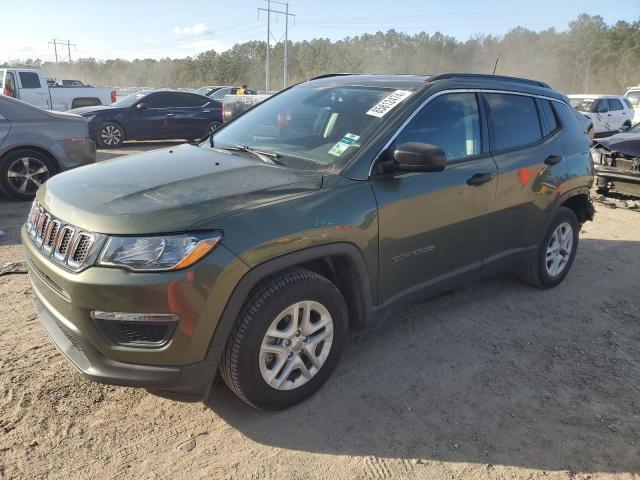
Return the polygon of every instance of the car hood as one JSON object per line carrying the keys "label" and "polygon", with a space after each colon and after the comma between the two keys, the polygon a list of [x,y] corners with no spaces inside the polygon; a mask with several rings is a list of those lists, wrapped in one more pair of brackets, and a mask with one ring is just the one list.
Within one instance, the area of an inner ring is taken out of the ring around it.
{"label": "car hood", "polygon": [[183,145],[175,148],[158,150],[144,154],[104,162],[76,169],[53,177],[38,191],[37,198],[45,209],[58,218],[84,229],[98,233],[124,234],[166,233],[184,231],[198,223],[218,217],[271,203],[319,189],[322,183],[322,175],[264,163],[250,155],[218,151],[191,145]]}
{"label": "car hood", "polygon": [[107,110],[118,110],[109,106],[99,105],[97,106],[93,106],[77,108],[69,110],[70,113],[81,115],[86,115],[93,114],[100,111]]}
{"label": "car hood", "polygon": [[640,133],[621,133],[606,138],[598,139],[597,144],[609,150],[633,157],[640,157]]}

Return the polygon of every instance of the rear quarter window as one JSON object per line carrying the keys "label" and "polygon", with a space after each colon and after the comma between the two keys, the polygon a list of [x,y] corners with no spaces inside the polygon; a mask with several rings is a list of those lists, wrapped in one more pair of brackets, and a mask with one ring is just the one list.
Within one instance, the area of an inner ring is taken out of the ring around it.
{"label": "rear quarter window", "polygon": [[542,138],[541,126],[534,97],[511,94],[486,94],[489,111],[490,135],[493,150],[501,150],[523,146],[536,142]]}
{"label": "rear quarter window", "polygon": [[554,111],[549,100],[539,99],[539,104],[541,111],[541,115],[543,119],[543,129],[544,137],[552,133],[558,129],[559,125]]}

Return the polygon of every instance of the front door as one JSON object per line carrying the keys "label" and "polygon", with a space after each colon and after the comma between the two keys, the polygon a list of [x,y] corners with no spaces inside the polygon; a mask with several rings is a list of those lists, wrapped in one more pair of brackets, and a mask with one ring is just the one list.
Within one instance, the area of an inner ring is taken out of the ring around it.
{"label": "front door", "polygon": [[[132,107],[132,112],[127,112],[126,127],[126,135],[128,140],[148,140],[174,138],[166,136],[169,129],[169,123],[173,109],[171,105],[172,99],[171,92],[156,92],[148,95],[141,99],[137,104]],[[138,103],[143,105],[143,108],[137,108]]]}
{"label": "front door", "polygon": [[447,157],[447,166],[442,172],[381,174],[371,178],[372,186],[378,203],[380,240],[379,247],[379,298],[384,303],[406,291],[421,290],[472,277],[479,273],[489,238],[496,186],[496,166],[484,145],[477,93],[449,93],[432,98],[398,135],[390,149],[407,142],[417,142],[433,144],[443,149]]}

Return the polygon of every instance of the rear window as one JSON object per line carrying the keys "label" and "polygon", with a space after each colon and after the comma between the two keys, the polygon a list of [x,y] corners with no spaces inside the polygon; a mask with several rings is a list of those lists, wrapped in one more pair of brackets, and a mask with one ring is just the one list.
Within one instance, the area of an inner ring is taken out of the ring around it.
{"label": "rear window", "polygon": [[41,88],[40,80],[37,73],[29,72],[19,72],[20,82],[23,89],[34,89]]}
{"label": "rear window", "polygon": [[504,94],[485,94],[489,105],[490,132],[493,150],[500,150],[517,147],[533,143],[542,138],[540,122],[534,98],[520,95]]}

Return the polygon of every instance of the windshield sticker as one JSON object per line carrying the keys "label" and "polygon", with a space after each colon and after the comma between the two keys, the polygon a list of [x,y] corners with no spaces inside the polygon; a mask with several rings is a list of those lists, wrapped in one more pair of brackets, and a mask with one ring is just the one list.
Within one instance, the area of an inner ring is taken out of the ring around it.
{"label": "windshield sticker", "polygon": [[384,116],[397,105],[413,93],[411,91],[401,90],[396,90],[390,94],[377,104],[373,106],[370,110],[366,112],[368,116],[369,115],[374,116],[380,118]]}
{"label": "windshield sticker", "polygon": [[350,145],[356,142],[360,137],[358,135],[350,134],[352,133],[348,133],[339,141]]}
{"label": "windshield sticker", "polygon": [[345,143],[341,141],[339,141],[330,149],[328,153],[335,156],[339,157],[349,148],[350,144]]}

